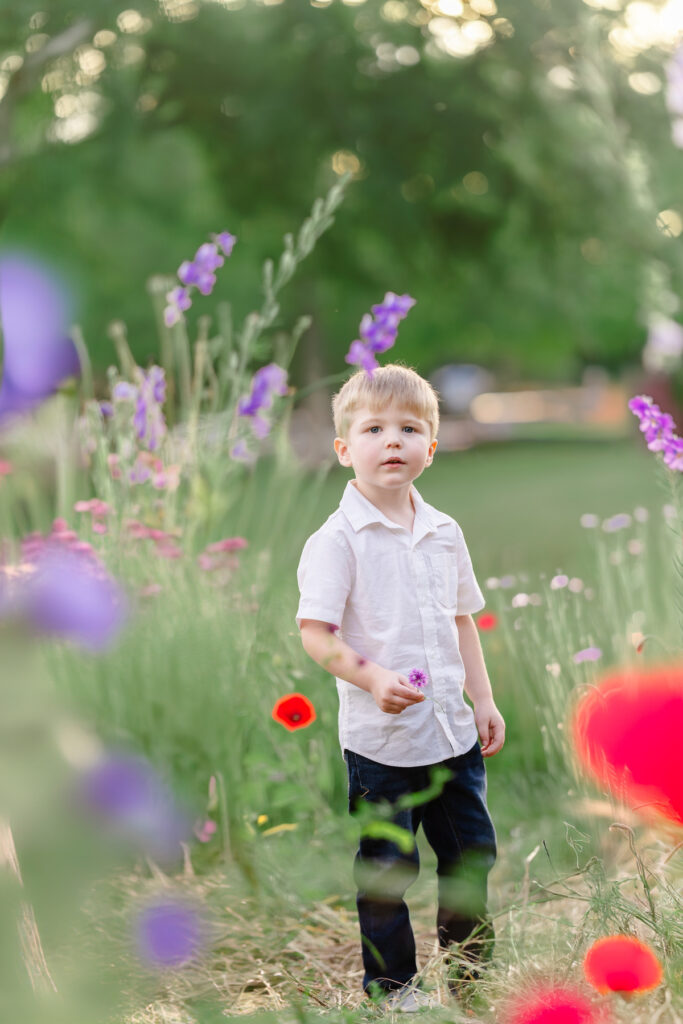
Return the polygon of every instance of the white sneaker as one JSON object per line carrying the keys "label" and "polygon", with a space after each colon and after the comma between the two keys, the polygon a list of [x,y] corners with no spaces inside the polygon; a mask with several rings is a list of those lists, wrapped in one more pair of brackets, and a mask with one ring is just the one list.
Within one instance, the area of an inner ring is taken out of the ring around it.
{"label": "white sneaker", "polygon": [[435,1007],[439,1004],[433,996],[426,992],[413,986],[404,986],[389,994],[381,1003],[381,1007],[388,1012],[410,1013]]}

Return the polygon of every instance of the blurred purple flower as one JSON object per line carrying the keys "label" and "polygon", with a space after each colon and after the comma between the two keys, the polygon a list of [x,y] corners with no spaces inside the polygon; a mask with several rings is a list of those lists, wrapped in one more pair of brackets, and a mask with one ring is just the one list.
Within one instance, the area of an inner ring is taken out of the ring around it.
{"label": "blurred purple flower", "polygon": [[640,395],[633,398],[628,402],[628,407],[640,420],[639,428],[645,437],[648,449],[655,452],[662,452],[664,462],[667,467],[673,470],[683,471],[683,441],[674,432],[675,424],[673,418],[668,414],[662,412],[650,396]]}
{"label": "blurred purple flower", "polygon": [[127,753],[110,753],[86,772],[80,782],[78,795],[84,807],[99,818],[117,837],[140,848],[152,857],[167,861],[179,855],[181,851],[180,843],[190,839],[191,827],[189,819],[178,807],[171,791],[149,764],[141,757]]}
{"label": "blurred purple flower", "polygon": [[168,292],[166,296],[168,304],[164,311],[164,319],[167,326],[172,326],[180,320],[183,312],[190,308],[192,304],[187,288],[176,287]]}
{"label": "blurred purple flower", "polygon": [[231,254],[234,246],[237,240],[237,237],[228,232],[223,232],[212,237],[228,258]]}
{"label": "blurred purple flower", "polygon": [[197,286],[202,295],[207,296],[211,293],[216,282],[216,275],[209,272],[203,271],[198,275]]}
{"label": "blurred purple flower", "polygon": [[365,370],[368,376],[372,377],[373,370],[379,367],[379,364],[375,358],[371,349],[358,340],[354,340],[345,358],[346,362],[360,366]]}
{"label": "blurred purple flower", "polygon": [[140,484],[145,482],[151,478],[151,470],[144,463],[137,459],[127,476],[131,484]]}
{"label": "blurred purple flower", "polygon": [[632,522],[632,517],[627,513],[619,513],[604,521],[601,528],[606,532],[616,532],[620,530],[628,528]]}
{"label": "blurred purple flower", "polygon": [[230,457],[235,460],[244,462],[251,464],[255,461],[254,457],[248,448],[244,440],[238,440],[230,451]]}
{"label": "blurred purple flower", "polygon": [[594,661],[599,660],[602,656],[602,649],[592,646],[576,652],[573,656],[574,663],[578,664],[587,661]]}
{"label": "blurred purple flower", "polygon": [[178,269],[177,276],[184,285],[188,285],[196,284],[200,273],[200,268],[192,261],[184,261]]}
{"label": "blurred purple flower", "polygon": [[137,388],[132,384],[125,381],[121,381],[116,384],[111,395],[115,401],[135,401],[137,397]]}
{"label": "blurred purple flower", "polygon": [[[152,366],[146,373],[139,368],[135,368],[136,385],[126,381],[120,381],[114,387],[112,396],[115,401],[128,401],[135,404],[133,424],[138,439],[149,451],[155,451],[166,431],[166,425],[161,406],[165,399],[166,385],[164,371],[161,367]],[[142,478],[147,479],[150,473]],[[132,482],[142,482],[137,479]]]}
{"label": "blurred purple flower", "polygon": [[396,316],[398,320],[404,318],[417,301],[407,294],[400,296],[388,291],[382,303],[371,307],[372,313],[379,317],[383,317]]}
{"label": "blurred purple flower", "polygon": [[139,954],[144,961],[155,967],[179,967],[197,955],[204,943],[202,920],[197,910],[186,903],[174,900],[167,901],[146,907],[139,915],[136,922],[136,943]]}
{"label": "blurred purple flower", "polygon": [[0,315],[4,342],[4,362],[2,383],[0,387],[0,416],[28,411],[54,392],[66,378],[80,374],[80,365],[76,348],[68,333],[71,315],[70,303],[63,285],[51,269],[32,257],[22,254],[6,252],[0,257]]}
{"label": "blurred purple flower", "polygon": [[370,378],[378,365],[373,353],[381,353],[393,346],[396,340],[399,323],[417,301],[408,295],[399,296],[392,292],[387,292],[382,303],[371,306],[373,316],[365,314],[361,321],[359,331],[361,340],[355,340],[345,358],[346,362],[362,366]]}
{"label": "blurred purple flower", "polygon": [[94,651],[98,651],[110,645],[117,637],[127,617],[127,604],[123,590],[89,554],[90,546],[82,552],[69,548],[50,545],[37,552],[36,571],[18,587],[16,612],[38,631],[56,634]]}
{"label": "blurred purple flower", "polygon": [[[168,304],[164,310],[164,322],[170,327],[182,320],[182,313],[192,305],[188,288],[194,285],[205,296],[211,293],[216,282],[215,270],[224,264],[225,258],[230,256],[237,238],[228,232],[224,232],[211,236],[215,241],[202,244],[198,249],[192,261],[184,261],[178,269],[177,276],[185,288],[176,288],[166,294]],[[219,253],[219,247],[225,255]]]}
{"label": "blurred purple flower", "polygon": [[200,246],[195,255],[194,263],[205,273],[211,273],[224,264],[224,257],[219,254],[217,245],[213,243],[205,243]]}
{"label": "blurred purple flower", "polygon": [[419,688],[426,686],[429,680],[427,675],[422,670],[416,669],[412,669],[409,675],[409,682],[413,685]]}
{"label": "blurred purple flower", "polygon": [[[259,369],[253,376],[250,395],[240,398],[237,409],[239,415],[252,417],[252,431],[257,438],[262,439],[267,436],[271,428],[270,422],[265,418],[258,415],[259,410],[271,408],[273,401],[273,395],[277,394],[282,396],[287,394],[287,372],[275,363],[271,363]],[[242,458],[241,453],[232,457]]]}

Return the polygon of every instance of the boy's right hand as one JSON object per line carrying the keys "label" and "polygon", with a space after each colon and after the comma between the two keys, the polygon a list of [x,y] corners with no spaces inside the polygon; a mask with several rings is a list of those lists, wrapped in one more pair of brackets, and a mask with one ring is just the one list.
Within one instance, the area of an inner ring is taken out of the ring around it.
{"label": "boy's right hand", "polygon": [[380,710],[389,714],[398,714],[413,704],[422,702],[425,698],[421,692],[409,682],[408,678],[404,675],[378,667],[373,675],[370,692]]}

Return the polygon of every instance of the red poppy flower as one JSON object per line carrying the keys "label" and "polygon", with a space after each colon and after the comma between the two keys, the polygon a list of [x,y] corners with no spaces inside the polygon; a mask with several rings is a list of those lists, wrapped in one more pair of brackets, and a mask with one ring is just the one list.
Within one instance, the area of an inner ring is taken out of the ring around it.
{"label": "red poppy flower", "polygon": [[656,987],[662,979],[662,968],[658,959],[649,946],[633,936],[623,935],[614,935],[601,938],[592,945],[586,954],[583,965],[587,980],[602,994],[609,991],[628,992],[642,992]]}
{"label": "red poppy flower", "polygon": [[496,615],[492,613],[484,613],[475,621],[480,631],[489,631],[495,629],[498,623],[498,620]]}
{"label": "red poppy flower", "polygon": [[516,997],[508,1003],[503,1018],[506,1024],[606,1024],[608,1019],[604,1011],[600,1013],[587,997],[578,990],[568,986],[546,983],[536,987],[532,992]]}
{"label": "red poppy flower", "polygon": [[580,699],[574,710],[572,728],[574,746],[581,763],[596,779],[633,808],[649,815],[656,811],[679,825],[683,824],[683,746],[678,739],[683,733],[683,663],[648,668],[639,671],[628,669],[605,677]]}
{"label": "red poppy flower", "polygon": [[293,693],[279,699],[273,708],[272,717],[290,731],[310,725],[316,718],[314,706],[306,696],[298,693]]}

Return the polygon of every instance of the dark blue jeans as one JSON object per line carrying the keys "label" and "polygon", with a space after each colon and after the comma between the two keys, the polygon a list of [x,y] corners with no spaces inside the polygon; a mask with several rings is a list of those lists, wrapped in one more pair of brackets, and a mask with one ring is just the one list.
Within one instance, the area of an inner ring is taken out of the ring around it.
{"label": "dark blue jeans", "polygon": [[[415,837],[420,823],[437,859],[438,891],[437,933],[440,946],[447,949],[452,943],[465,943],[460,952],[471,961],[490,957],[493,944],[493,929],[487,913],[487,878],[496,858],[496,835],[486,804],[486,772],[478,742],[466,753],[439,763],[451,772],[440,793],[412,806],[395,807],[397,801],[410,802],[408,795],[429,789],[435,765],[401,767],[384,765],[349,750],[343,751],[349,775],[349,811],[354,815],[364,801],[375,804],[386,800],[392,807],[389,827],[366,828],[361,821],[361,838],[354,865],[364,969],[363,988],[394,989],[410,982],[417,973],[415,942],[404,894],[419,872],[419,856]],[[406,831],[395,842],[391,835],[391,824]],[[468,947],[465,941],[475,932]]]}

